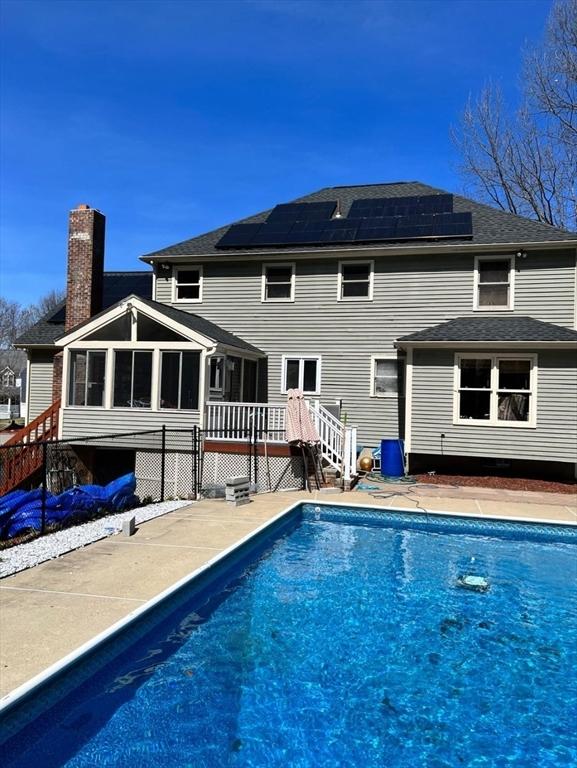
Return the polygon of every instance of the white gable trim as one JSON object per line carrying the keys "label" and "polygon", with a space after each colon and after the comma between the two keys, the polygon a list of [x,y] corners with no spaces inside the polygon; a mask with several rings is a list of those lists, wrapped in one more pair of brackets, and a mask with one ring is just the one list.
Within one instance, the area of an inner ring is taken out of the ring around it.
{"label": "white gable trim", "polygon": [[[127,297],[119,304],[100,314],[79,328],[73,330],[56,341],[55,345],[59,347],[65,347],[83,340],[87,336],[123,315],[132,308],[153,320],[204,348],[211,348],[215,346],[215,340],[205,336],[168,317],[163,313],[143,302],[139,297],[132,295]],[[118,346],[122,342],[105,342]],[[130,345],[135,342],[123,342]],[[103,341],[97,343],[102,347]],[[174,346],[174,342],[170,343]]]}

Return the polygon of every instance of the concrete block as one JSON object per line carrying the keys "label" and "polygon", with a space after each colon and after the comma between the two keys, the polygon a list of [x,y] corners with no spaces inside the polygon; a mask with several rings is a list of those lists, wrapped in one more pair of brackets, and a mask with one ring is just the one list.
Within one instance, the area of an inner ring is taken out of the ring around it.
{"label": "concrete block", "polygon": [[136,527],[135,521],[135,517],[131,517],[131,518],[124,520],[122,524],[122,534],[125,536],[131,536],[135,533]]}

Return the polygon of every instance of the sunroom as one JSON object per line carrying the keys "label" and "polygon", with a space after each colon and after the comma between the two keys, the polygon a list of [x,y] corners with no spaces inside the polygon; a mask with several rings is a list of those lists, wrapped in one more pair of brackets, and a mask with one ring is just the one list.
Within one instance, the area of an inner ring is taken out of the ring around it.
{"label": "sunroom", "polygon": [[251,403],[266,402],[266,356],[259,349],[199,316],[132,295],[73,329],[56,342],[63,348],[62,436],[66,438],[92,434],[151,429],[164,425],[175,428],[204,427],[208,403]]}

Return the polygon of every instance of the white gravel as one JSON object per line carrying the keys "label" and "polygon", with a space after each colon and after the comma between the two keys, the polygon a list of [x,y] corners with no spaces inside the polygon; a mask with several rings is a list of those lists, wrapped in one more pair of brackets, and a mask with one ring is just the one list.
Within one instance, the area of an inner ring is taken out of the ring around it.
{"label": "white gravel", "polygon": [[66,553],[121,531],[123,521],[135,517],[137,525],[177,509],[195,503],[189,500],[175,500],[155,503],[65,529],[7,549],[0,551],[0,578],[10,575],[48,560],[56,558]]}

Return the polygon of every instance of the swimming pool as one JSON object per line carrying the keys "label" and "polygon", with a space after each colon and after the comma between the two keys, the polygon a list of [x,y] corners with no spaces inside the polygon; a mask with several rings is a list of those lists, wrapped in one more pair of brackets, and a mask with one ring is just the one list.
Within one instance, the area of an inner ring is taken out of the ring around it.
{"label": "swimming pool", "polygon": [[[2,749],[4,766],[195,766],[428,766],[565,766],[577,764],[577,738],[573,732],[577,708],[577,528],[494,522],[304,503],[200,583],[190,585],[46,689],[5,716],[10,737]],[[466,574],[486,578],[488,591],[469,591],[458,584]]]}

